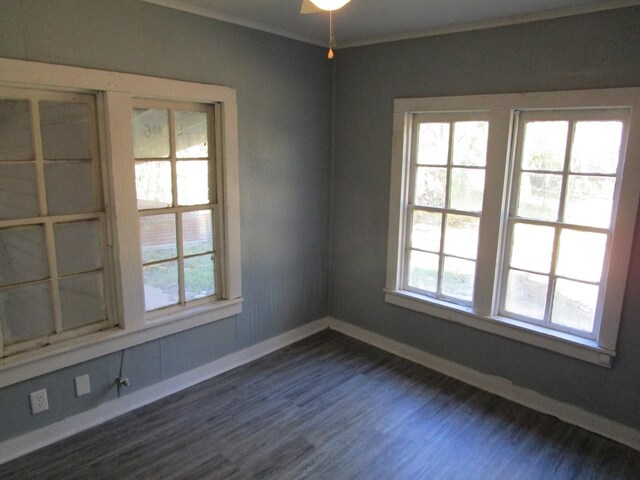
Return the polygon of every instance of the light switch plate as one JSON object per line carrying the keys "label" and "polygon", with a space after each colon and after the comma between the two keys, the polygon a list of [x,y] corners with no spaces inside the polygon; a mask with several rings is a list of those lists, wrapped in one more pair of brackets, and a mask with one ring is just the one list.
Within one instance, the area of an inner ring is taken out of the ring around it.
{"label": "light switch plate", "polygon": [[79,376],[75,378],[75,382],[76,392],[77,397],[85,395],[91,393],[89,374],[84,374],[86,375]]}

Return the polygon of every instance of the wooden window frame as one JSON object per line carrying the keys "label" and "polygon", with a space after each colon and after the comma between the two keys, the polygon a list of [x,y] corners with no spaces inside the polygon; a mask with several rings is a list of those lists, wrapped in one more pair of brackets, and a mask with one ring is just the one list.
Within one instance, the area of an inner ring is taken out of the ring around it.
{"label": "wooden window frame", "polygon": [[[226,87],[121,73],[0,58],[0,86],[8,88],[31,88],[50,91],[88,93],[97,96],[98,137],[101,149],[106,200],[105,213],[111,220],[111,227],[106,234],[113,275],[113,293],[114,327],[0,359],[0,388],[26,379],[241,313],[242,309],[241,283],[237,106],[235,90]],[[217,299],[151,317],[145,314],[138,212],[136,202],[131,113],[135,100],[200,103],[212,106],[216,120],[216,155],[220,160],[218,168],[218,229],[223,250],[217,253],[224,268],[220,273],[221,293]]]}
{"label": "wooden window frame", "polygon": [[[640,193],[637,182],[640,177],[640,88],[611,89],[404,99],[395,99],[389,218],[389,228],[385,300],[392,304],[455,322],[609,368],[616,354],[617,338]],[[552,110],[576,110],[586,108],[624,109],[629,111],[627,135],[623,140],[626,151],[611,238],[610,257],[605,271],[606,286],[599,329],[592,339],[571,332],[555,330],[521,320],[499,316],[501,282],[505,244],[507,210],[511,193],[511,176],[513,172],[513,135],[519,111]],[[489,134],[484,196],[479,238],[473,306],[458,305],[409,291],[403,287],[404,269],[403,256],[407,240],[406,210],[410,187],[409,178],[413,123],[416,116],[432,112],[461,112],[486,114],[489,120]]]}

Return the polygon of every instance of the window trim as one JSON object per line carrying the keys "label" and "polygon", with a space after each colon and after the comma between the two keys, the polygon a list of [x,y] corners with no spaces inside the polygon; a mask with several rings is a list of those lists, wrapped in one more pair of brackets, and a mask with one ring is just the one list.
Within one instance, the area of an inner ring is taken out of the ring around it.
{"label": "window trim", "polygon": [[[10,88],[30,87],[47,90],[97,94],[101,156],[106,184],[105,198],[107,214],[111,216],[111,228],[108,232],[108,247],[113,255],[114,291],[118,327],[85,336],[67,340],[42,348],[0,359],[0,388],[71,365],[238,314],[242,312],[239,201],[238,127],[236,91],[227,87],[106,71],[0,58],[0,85]],[[221,197],[221,227],[226,248],[222,254],[224,299],[204,305],[198,305],[149,319],[145,316],[138,215],[136,201],[131,124],[131,110],[134,99],[145,99],[212,104],[220,128],[216,130],[216,153],[222,158],[218,186],[223,185]]]}
{"label": "window trim", "polygon": [[[385,302],[458,323],[603,366],[611,366],[616,353],[616,344],[630,258],[640,191],[635,183],[640,177],[640,87],[614,89],[587,90],[401,99],[394,100],[393,140],[390,193],[387,274],[385,289]],[[512,148],[511,135],[518,110],[552,109],[577,109],[587,107],[630,108],[628,135],[626,139],[626,156],[622,176],[630,180],[622,182],[612,239],[611,256],[607,281],[607,290],[603,304],[604,314],[597,339],[593,340],[496,315],[498,298],[503,236],[503,217],[510,194],[506,189],[510,175]],[[474,290],[475,310],[413,293],[402,289],[402,254],[405,248],[405,206],[409,188],[409,162],[413,115],[429,112],[452,112],[487,113],[490,122],[485,183],[485,191],[502,191],[504,195],[485,195],[483,203],[484,216],[480,228],[478,250],[485,253],[477,258],[478,265]]]}

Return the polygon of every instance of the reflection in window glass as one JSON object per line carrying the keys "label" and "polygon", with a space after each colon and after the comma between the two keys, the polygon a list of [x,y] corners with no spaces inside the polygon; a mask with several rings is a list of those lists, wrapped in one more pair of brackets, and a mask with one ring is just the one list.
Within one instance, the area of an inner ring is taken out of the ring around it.
{"label": "reflection in window glass", "polygon": [[146,161],[144,162],[136,162],[135,168],[136,174],[136,188],[138,209],[147,209],[168,207],[172,205],[171,163],[167,161]]}
{"label": "reflection in window glass", "polygon": [[156,109],[134,108],[132,116],[133,137],[134,149],[134,158],[139,159],[167,158],[170,154],[169,129],[169,111],[165,109]]}
{"label": "reflection in window glass", "polygon": [[0,99],[0,160],[8,160],[12,161],[25,160],[34,160],[32,142],[31,114],[28,100]]}
{"label": "reflection in window glass", "polygon": [[38,195],[38,187],[36,181],[36,171],[33,162],[22,164],[8,163],[6,164],[0,163],[0,220],[35,217],[39,214]]}
{"label": "reflection in window glass", "polygon": [[44,229],[41,224],[32,226],[16,227],[0,229],[0,286],[8,285],[43,279],[49,276],[48,262],[45,247]]}
{"label": "reflection in window glass", "polygon": [[178,205],[201,205],[210,203],[209,194],[209,161],[195,161],[178,161],[176,164],[176,170],[178,193]]}
{"label": "reflection in window glass", "polygon": [[41,135],[44,160],[87,160],[92,158],[91,149],[91,141],[89,125],[89,110],[87,104],[61,102],[39,101]]}
{"label": "reflection in window glass", "polygon": [[203,112],[183,111],[175,111],[176,131],[176,154],[177,158],[207,158],[209,155],[207,114]]}
{"label": "reflection in window glass", "polygon": [[[50,282],[39,282],[0,290],[0,308],[3,313],[0,317],[2,324],[2,334],[5,345],[10,345],[14,343],[49,334],[54,332],[54,322],[52,312]],[[24,319],[30,319],[26,323]]]}

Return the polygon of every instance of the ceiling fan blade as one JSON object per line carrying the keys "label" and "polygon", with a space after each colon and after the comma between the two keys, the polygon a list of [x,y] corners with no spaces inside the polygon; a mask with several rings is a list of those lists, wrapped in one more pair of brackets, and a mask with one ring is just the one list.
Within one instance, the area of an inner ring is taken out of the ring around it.
{"label": "ceiling fan blade", "polygon": [[315,5],[309,0],[303,0],[302,3],[300,13],[303,14],[309,14],[323,12],[323,10],[319,8]]}

